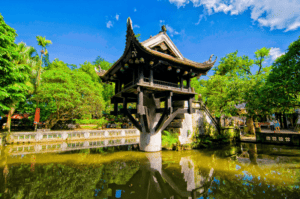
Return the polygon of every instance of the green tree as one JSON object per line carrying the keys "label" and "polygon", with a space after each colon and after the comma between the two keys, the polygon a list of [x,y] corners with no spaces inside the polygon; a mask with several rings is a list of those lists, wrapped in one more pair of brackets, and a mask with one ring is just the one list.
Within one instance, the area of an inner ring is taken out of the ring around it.
{"label": "green tree", "polygon": [[40,65],[38,70],[37,79],[37,85],[36,83],[37,88],[38,88],[40,80],[42,65],[43,55],[47,55],[48,53],[47,48],[45,47],[47,47],[51,44],[52,44],[51,40],[46,40],[46,37],[38,36],[36,36],[37,41],[39,46],[43,47],[42,48],[41,53],[41,60]]}
{"label": "green tree", "polygon": [[[106,107],[105,111],[108,112],[112,109],[111,101],[110,101],[112,96],[114,95],[114,83],[110,84],[106,83],[102,83],[103,88],[103,92],[102,95],[105,102],[105,107]],[[110,69],[113,64],[106,61],[102,58],[99,55],[93,63],[95,69],[96,66],[96,69],[101,69],[99,68],[100,66],[102,70],[106,70],[106,71]],[[82,66],[80,67],[84,68],[86,67]],[[91,73],[95,74],[94,72]]]}
{"label": "green tree", "polygon": [[260,90],[260,94],[265,94],[261,96],[261,101],[265,102],[264,106],[270,109],[275,109],[277,113],[282,111],[286,112],[300,106],[300,100],[299,96],[300,92],[300,56],[300,36],[298,39],[290,44],[285,54],[276,59],[273,65],[272,71],[268,77],[265,86]]}
{"label": "green tree", "polygon": [[108,63],[110,62],[104,60],[101,56],[98,56],[94,62],[93,61],[93,65],[95,65],[99,70],[99,66],[101,66],[101,69],[104,70],[108,70],[110,67],[111,69],[112,63]]}
{"label": "green tree", "polygon": [[77,70],[72,70],[63,62],[57,59],[52,63],[51,63],[48,69],[43,72],[41,84],[38,92],[35,98],[36,101],[40,101],[42,109],[41,114],[42,120],[46,121],[47,126],[50,128],[60,120],[68,120],[74,117],[86,114],[91,114],[92,111],[100,116],[102,111],[105,107],[102,95],[102,85],[93,81],[91,77],[87,73]]}
{"label": "green tree", "polygon": [[8,118],[7,125],[9,133],[10,131],[10,127],[11,117],[15,109],[17,103],[26,99],[26,94],[28,90],[28,85],[25,84],[29,81],[29,76],[30,70],[29,66],[20,61],[22,57],[18,51],[17,46],[14,42],[17,35],[14,29],[8,26],[3,19],[2,15],[0,15],[0,72],[1,76],[0,81],[0,114],[2,114],[8,110]]}
{"label": "green tree", "polygon": [[[231,117],[229,116],[237,115],[238,111],[236,107],[237,104],[246,103],[247,117],[247,124],[253,134],[254,129],[253,124],[253,116],[256,114],[261,113],[262,109],[260,109],[262,102],[257,98],[259,89],[264,85],[271,67],[264,67],[263,64],[264,60],[269,57],[269,53],[270,49],[266,48],[262,48],[255,52],[255,59],[251,59],[247,56],[237,56],[238,51],[228,54],[222,58],[218,66],[214,69],[215,73],[207,80],[200,80],[200,87],[196,85],[196,91],[201,93],[204,101],[212,112],[218,117],[222,115]],[[255,65],[259,68],[254,74],[252,69]],[[194,85],[198,83],[193,80],[191,84]]]}

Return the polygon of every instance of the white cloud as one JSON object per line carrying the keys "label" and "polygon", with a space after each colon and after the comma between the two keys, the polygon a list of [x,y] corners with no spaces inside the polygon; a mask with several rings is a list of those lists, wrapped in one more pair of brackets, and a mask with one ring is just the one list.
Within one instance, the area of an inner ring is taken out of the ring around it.
{"label": "white cloud", "polygon": [[296,30],[299,26],[300,28],[300,19],[299,22],[297,21],[290,25],[285,31],[286,32],[292,30]]}
{"label": "white cloud", "polygon": [[166,25],[167,30],[171,37],[172,37],[175,35],[181,34],[180,33],[170,26],[168,25]]}
{"label": "white cloud", "polygon": [[165,20],[161,20],[159,21],[161,26],[163,24],[165,23]]}
{"label": "white cloud", "polygon": [[277,58],[286,53],[281,52],[280,49],[281,48],[275,48],[271,47],[269,54],[270,54],[272,61],[273,61]]}
{"label": "white cloud", "polygon": [[176,4],[178,8],[182,6],[184,7],[186,3],[187,5],[189,2],[189,0],[169,0],[170,3],[172,3]]}
{"label": "white cloud", "polygon": [[[203,6],[204,10],[206,10],[209,15],[220,12],[229,13],[232,15],[236,15],[240,14],[249,9],[251,10],[251,19],[258,22],[262,26],[270,27],[271,30],[276,29],[285,29],[285,33],[287,31],[295,30],[300,27],[300,0],[229,0],[169,0],[169,2],[175,4],[178,8],[183,7],[188,3],[192,2],[193,6],[196,7]],[[200,14],[199,21],[195,24],[199,24],[202,18]]]}
{"label": "white cloud", "polygon": [[140,26],[135,24],[134,26],[133,24],[133,28],[140,28]]}
{"label": "white cloud", "polygon": [[118,22],[119,19],[119,15],[117,13],[115,17]]}
{"label": "white cloud", "polygon": [[199,25],[199,24],[204,16],[205,20],[206,18],[207,17],[203,14],[202,13],[199,17],[199,19],[197,23],[195,23],[195,25]]}
{"label": "white cloud", "polygon": [[108,21],[106,25],[107,28],[109,28],[113,27],[113,25],[112,21]]}
{"label": "white cloud", "polygon": [[137,12],[137,10],[138,9],[134,8],[134,12]]}

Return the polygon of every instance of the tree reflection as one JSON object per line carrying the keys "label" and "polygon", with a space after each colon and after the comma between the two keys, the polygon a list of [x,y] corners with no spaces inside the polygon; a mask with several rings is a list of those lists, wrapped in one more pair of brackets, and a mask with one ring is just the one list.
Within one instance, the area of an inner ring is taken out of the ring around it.
{"label": "tree reflection", "polygon": [[[117,154],[118,148],[112,149],[105,148],[99,149],[84,150],[68,155],[81,160],[77,161],[60,163],[42,164],[36,160],[43,156],[29,155],[27,164],[7,164],[7,160],[2,155],[3,165],[0,180],[0,193],[3,198],[127,198],[193,198],[266,198],[295,198],[299,195],[300,178],[299,167],[294,162],[300,161],[294,156],[288,157],[288,148],[280,148],[272,146],[266,149],[260,145],[248,144],[242,144],[235,146],[231,146],[213,150],[174,152],[143,153],[139,158],[117,158],[99,163],[90,161],[94,164],[85,164],[85,160],[96,158],[107,158]],[[89,159],[79,159],[83,155]],[[275,155],[274,151],[278,151],[280,155]],[[281,154],[285,154],[283,159]],[[60,156],[50,156],[59,158]]]}

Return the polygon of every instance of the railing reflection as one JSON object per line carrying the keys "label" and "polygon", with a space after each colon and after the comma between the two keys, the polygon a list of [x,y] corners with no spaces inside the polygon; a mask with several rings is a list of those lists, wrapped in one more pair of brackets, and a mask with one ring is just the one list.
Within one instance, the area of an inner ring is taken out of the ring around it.
{"label": "railing reflection", "polygon": [[126,145],[139,144],[139,137],[135,136],[137,137],[124,138],[104,139],[99,140],[81,141],[64,142],[54,143],[36,143],[32,144],[16,145],[11,145],[7,146],[9,155],[19,155],[35,153],[41,153],[58,152],[74,150],[86,149],[103,147],[118,146]]}

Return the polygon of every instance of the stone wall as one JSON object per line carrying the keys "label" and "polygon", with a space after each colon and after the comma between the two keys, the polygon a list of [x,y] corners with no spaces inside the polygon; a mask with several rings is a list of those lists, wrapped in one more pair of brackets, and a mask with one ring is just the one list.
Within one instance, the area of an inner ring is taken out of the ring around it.
{"label": "stone wall", "polygon": [[[180,143],[183,144],[191,143],[193,134],[216,136],[218,131],[209,117],[203,110],[200,110],[200,105],[194,102],[193,106],[194,110],[194,114],[187,114],[189,113],[184,114],[184,118],[182,124],[182,128],[179,129],[180,133],[178,138],[179,138]],[[187,103],[186,101],[184,108],[187,108]]]}

